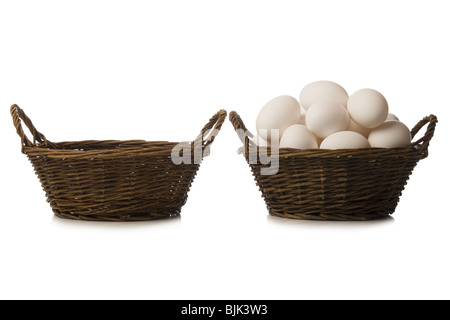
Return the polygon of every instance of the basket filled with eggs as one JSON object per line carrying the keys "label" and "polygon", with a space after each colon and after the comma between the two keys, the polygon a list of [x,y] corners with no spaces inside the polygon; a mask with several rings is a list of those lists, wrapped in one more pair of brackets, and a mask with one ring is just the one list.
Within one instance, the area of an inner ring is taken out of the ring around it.
{"label": "basket filled with eggs", "polygon": [[[162,141],[129,140],[125,141],[110,140],[100,141],[52,142],[36,129],[32,122],[18,105],[13,105],[10,110],[15,128],[21,139],[22,153],[26,154],[33,166],[55,215],[62,218],[97,221],[141,221],[172,217],[180,214],[182,206],[186,203],[189,190],[198,170],[203,157],[209,154],[209,149],[226,118],[226,110],[221,110],[214,115],[204,127],[195,141],[182,143]],[[183,162],[174,161],[174,150],[186,152]],[[26,125],[33,136],[31,141],[23,131],[22,122]],[[177,145],[184,148],[177,149]]]}
{"label": "basket filled with eggs", "polygon": [[[411,130],[389,111],[388,103],[381,93],[372,89],[360,89],[349,97],[345,89],[336,83],[328,81],[316,81],[302,88],[299,101],[292,96],[279,96],[268,102],[261,110],[256,120],[257,136],[249,132],[238,114],[234,111],[230,113],[230,120],[244,145],[240,150],[244,154],[262,194],[270,215],[287,218],[311,220],[367,220],[388,216],[394,212],[407,181],[418,161],[427,157],[429,144],[434,132],[437,121],[436,116],[430,115],[419,121]],[[427,125],[425,135],[419,139],[414,139],[419,130]]]}

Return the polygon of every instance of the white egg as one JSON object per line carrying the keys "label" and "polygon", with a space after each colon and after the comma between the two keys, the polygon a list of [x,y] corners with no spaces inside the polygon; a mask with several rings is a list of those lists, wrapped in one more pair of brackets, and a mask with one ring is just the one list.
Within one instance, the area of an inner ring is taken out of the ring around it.
{"label": "white egg", "polygon": [[317,81],[309,84],[303,88],[300,94],[300,103],[303,108],[307,111],[310,107],[316,103],[321,102],[331,102],[338,103],[344,106],[346,106],[348,98],[348,94],[344,88],[338,84],[330,81]]}
{"label": "white egg", "polygon": [[258,133],[262,138],[269,142],[271,141],[271,130],[278,130],[278,139],[282,136],[284,132],[290,125],[298,123],[301,117],[301,114],[299,102],[293,97],[284,95],[275,98],[266,103],[259,113],[256,122]]}
{"label": "white egg", "polygon": [[406,125],[399,121],[391,120],[385,122],[377,128],[373,129],[369,135],[368,140],[372,147],[377,148],[404,148],[409,146],[411,142],[411,135],[410,131]]}
{"label": "white egg", "polygon": [[370,133],[371,129],[367,128],[361,126],[355,122],[350,118],[349,121],[349,125],[347,129],[349,131],[351,131],[359,133],[362,135],[367,138]]}
{"label": "white egg", "polygon": [[260,136],[259,135],[255,135],[252,139],[252,140],[257,146],[262,147],[268,147],[269,145],[269,143],[264,139]]}
{"label": "white egg", "polygon": [[399,118],[393,114],[389,113],[386,119],[386,121],[391,121],[391,120],[395,121],[399,121]]}
{"label": "white egg", "polygon": [[283,148],[309,149],[314,149],[319,147],[317,143],[316,138],[312,132],[304,125],[298,124],[294,124],[287,128],[284,133],[281,139],[280,143],[280,147]]}
{"label": "white egg", "polygon": [[305,121],[308,128],[318,137],[322,139],[325,138],[331,134],[339,131],[343,131],[347,129],[349,124],[349,116],[347,111],[345,107],[339,103],[331,102],[319,102],[310,107],[307,111]]}
{"label": "white egg", "polygon": [[377,91],[372,89],[362,89],[359,90],[349,97],[347,104],[348,111],[352,119],[358,124],[366,128],[374,128],[382,124],[386,120],[388,113],[388,103],[383,95]]}
{"label": "white egg", "polygon": [[362,135],[356,132],[350,131],[343,131],[337,132],[332,134],[323,140],[320,146],[320,149],[353,149],[366,148],[370,148],[370,145],[367,139]]}

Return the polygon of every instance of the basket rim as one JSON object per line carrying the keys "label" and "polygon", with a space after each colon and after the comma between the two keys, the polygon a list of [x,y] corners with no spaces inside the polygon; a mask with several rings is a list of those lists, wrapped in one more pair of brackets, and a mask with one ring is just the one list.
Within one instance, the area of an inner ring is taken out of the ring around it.
{"label": "basket rim", "polygon": [[[81,141],[68,141],[53,143],[51,147],[43,145],[37,145],[29,147],[24,147],[24,153],[30,156],[43,156],[54,159],[83,158],[87,157],[90,158],[113,158],[144,156],[170,156],[174,147],[181,143],[188,143],[194,149],[194,141],[179,142],[159,141],[133,140],[83,140]],[[202,149],[201,143],[197,148]]]}
{"label": "basket rim", "polygon": [[[278,157],[299,157],[322,158],[356,157],[357,156],[372,156],[376,157],[383,156],[398,156],[416,154],[420,156],[420,151],[419,146],[411,144],[410,146],[403,148],[371,148],[349,149],[306,149],[284,148],[278,148]],[[266,151],[262,153],[271,156],[270,147],[248,146],[248,152],[250,155],[259,154],[261,150]],[[244,148],[242,147],[240,151],[244,154]]]}

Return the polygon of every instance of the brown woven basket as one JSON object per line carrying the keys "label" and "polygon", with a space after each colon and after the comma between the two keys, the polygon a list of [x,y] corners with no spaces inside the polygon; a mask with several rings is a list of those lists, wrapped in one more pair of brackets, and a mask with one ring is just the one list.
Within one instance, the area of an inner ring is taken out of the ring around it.
{"label": "brown woven basket", "polygon": [[[413,138],[424,125],[428,124],[425,135],[407,148],[386,149],[382,148],[337,150],[324,150],[320,149],[302,150],[287,148],[280,148],[279,153],[279,171],[274,175],[261,175],[261,168],[271,166],[260,163],[259,148],[249,138],[249,134],[239,115],[233,111],[229,118],[237,132],[244,145],[243,151],[266,203],[270,215],[287,218],[311,220],[367,220],[390,215],[394,212],[405,185],[418,161],[428,156],[428,147],[436,126],[437,118],[433,115],[424,118],[410,131]],[[270,148],[264,148],[261,153],[270,155]]]}
{"label": "brown woven basket", "polygon": [[[168,142],[149,142],[141,140],[119,141],[86,141],[53,143],[46,139],[44,135],[37,131],[28,117],[17,105],[12,105],[11,110],[12,119],[22,142],[22,152],[28,156],[41,182],[49,203],[57,217],[84,220],[113,221],[139,221],[170,217],[178,215],[186,201],[189,189],[199,167],[201,159],[190,164],[173,164],[171,157],[172,150],[178,143]],[[220,110],[205,126],[198,137],[191,144],[193,154],[207,155],[216,135],[210,129],[220,130],[226,116],[226,110]],[[21,119],[33,134],[33,143],[28,139],[21,126]],[[202,150],[193,150],[198,147]]]}

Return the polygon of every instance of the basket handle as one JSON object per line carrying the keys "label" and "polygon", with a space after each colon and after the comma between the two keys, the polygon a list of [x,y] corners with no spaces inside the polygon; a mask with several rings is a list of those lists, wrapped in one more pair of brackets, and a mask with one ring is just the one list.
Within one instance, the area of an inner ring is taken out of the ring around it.
{"label": "basket handle", "polygon": [[216,114],[212,116],[208,123],[204,126],[201,132],[195,141],[201,141],[202,146],[204,150],[213,143],[218,132],[221,128],[226,118],[227,114],[226,110],[220,109]]}
{"label": "basket handle", "polygon": [[229,119],[233,126],[239,138],[242,142],[244,146],[245,147],[239,149],[239,153],[245,153],[247,156],[250,145],[251,146],[256,146],[254,142],[250,139],[248,138],[252,138],[255,136],[249,131],[248,131],[243,121],[237,112],[233,111],[231,113],[230,111]]}
{"label": "basket handle", "polygon": [[[46,139],[46,137],[35,128],[32,122],[21,108],[17,104],[11,105],[10,111],[13,121],[15,127],[17,132],[21,139],[22,153],[25,153],[24,150],[25,147],[36,147],[37,143],[42,144],[46,147],[55,147],[55,145]],[[33,136],[33,142],[30,141],[23,130],[22,125],[22,120],[30,131]]]}
{"label": "basket handle", "polygon": [[253,134],[248,131],[243,121],[237,112],[233,111],[231,113],[230,111],[229,119],[233,126],[240,140],[244,143],[246,142],[246,136],[248,135],[253,138]]}
{"label": "basket handle", "polygon": [[435,115],[432,114],[426,117],[425,117],[417,123],[415,127],[411,130],[411,134],[412,138],[419,132],[421,128],[428,124],[426,131],[423,137],[412,143],[413,146],[417,146],[419,151],[422,155],[421,159],[427,158],[428,154],[428,148],[430,141],[433,137],[436,125],[438,121]]}

